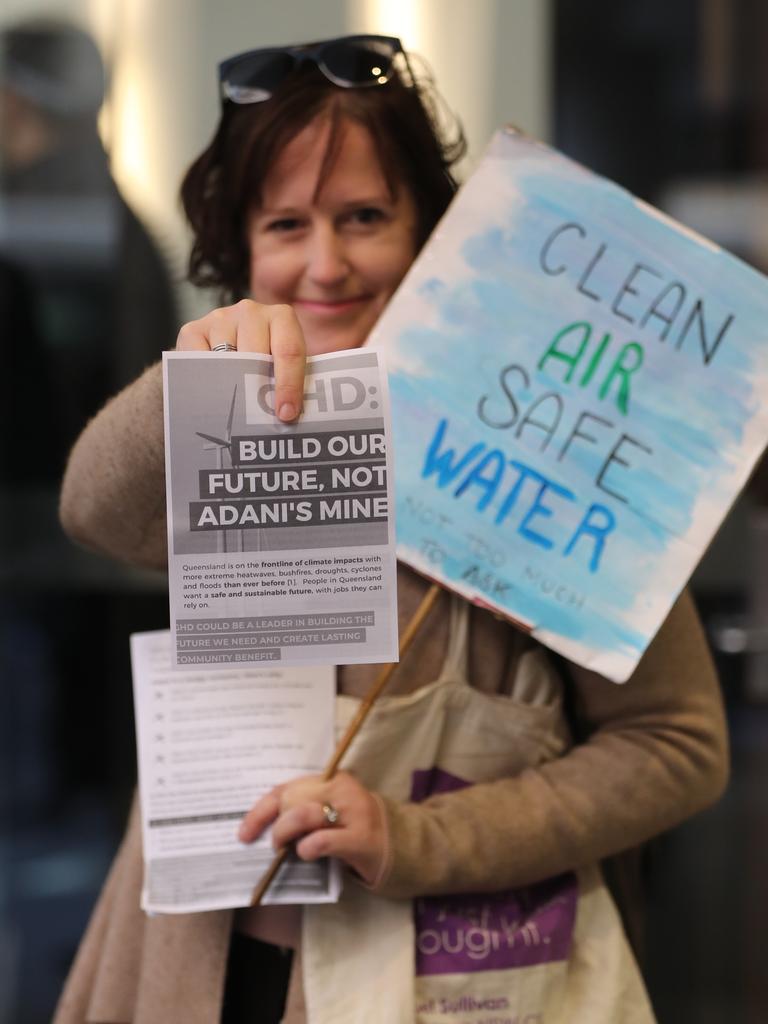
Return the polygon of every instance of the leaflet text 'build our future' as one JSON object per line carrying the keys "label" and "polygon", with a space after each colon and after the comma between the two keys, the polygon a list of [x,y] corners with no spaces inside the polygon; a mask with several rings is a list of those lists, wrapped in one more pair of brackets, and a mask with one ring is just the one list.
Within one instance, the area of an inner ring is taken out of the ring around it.
{"label": "leaflet text 'build our future'", "polygon": [[[295,525],[312,526],[359,520],[386,521],[388,510],[386,487],[385,437],[381,430],[364,429],[339,432],[322,432],[287,438],[235,437],[232,441],[233,469],[199,470],[199,493],[202,500],[190,503],[190,529],[195,531]],[[311,459],[313,467],[301,467],[300,462]],[[329,492],[333,497],[319,497],[322,492]],[[270,461],[281,465],[265,468]],[[225,500],[235,495],[244,495],[233,500]]]}

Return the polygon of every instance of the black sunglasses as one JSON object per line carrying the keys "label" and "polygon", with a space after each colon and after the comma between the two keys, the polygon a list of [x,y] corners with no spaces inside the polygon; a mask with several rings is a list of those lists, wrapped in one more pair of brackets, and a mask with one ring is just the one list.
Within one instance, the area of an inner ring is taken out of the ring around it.
{"label": "black sunglasses", "polygon": [[402,54],[411,73],[406,56],[399,38],[380,35],[353,35],[301,46],[273,47],[248,51],[229,58],[219,65],[219,77],[222,99],[239,104],[257,103],[268,99],[284,79],[304,62],[311,61],[334,84],[342,88],[363,87],[382,85],[389,81],[395,72],[394,63],[398,54]]}

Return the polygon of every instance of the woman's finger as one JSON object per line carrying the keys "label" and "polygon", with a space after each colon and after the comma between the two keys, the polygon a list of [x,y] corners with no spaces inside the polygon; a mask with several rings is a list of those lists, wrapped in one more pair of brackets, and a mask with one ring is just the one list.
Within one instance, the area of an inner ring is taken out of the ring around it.
{"label": "woman's finger", "polygon": [[[238,346],[239,323],[245,311],[238,305],[218,308],[213,310],[204,317],[186,324],[181,328],[177,340],[177,350],[186,351],[209,351],[220,345],[227,345],[235,350]],[[262,351],[269,352],[269,329],[267,319],[262,315],[263,326],[261,333],[264,339]],[[257,330],[255,323],[250,330]]]}
{"label": "woman's finger", "polygon": [[[330,856],[338,857],[357,873],[367,884],[374,884],[379,875],[386,856],[387,838],[386,818],[380,799],[347,773],[342,773],[328,781],[320,776],[307,776],[275,788],[259,800],[243,819],[237,835],[241,842],[252,842],[271,824],[273,844],[278,850],[294,843],[296,852],[301,859],[311,861]],[[329,812],[335,812],[335,821],[329,820]]]}
{"label": "woman's finger", "polygon": [[329,827],[321,804],[316,801],[312,801],[293,807],[281,814],[275,823],[272,830],[272,840],[274,848],[279,849],[316,830]]}
{"label": "woman's finger", "polygon": [[272,307],[261,304],[245,299],[226,309],[231,314],[234,333],[230,343],[234,344],[238,351],[259,354],[269,354],[271,350],[271,322],[270,311]]}
{"label": "woman's finger", "polygon": [[327,797],[328,783],[321,775],[307,775],[286,783],[280,787],[280,802],[281,812],[285,812],[291,808],[307,802],[322,803]]}
{"label": "woman's finger", "polygon": [[208,338],[208,330],[205,323],[205,317],[203,319],[189,322],[182,326],[177,337],[176,349],[180,351],[207,351],[211,348]]}
{"label": "woman's finger", "polygon": [[[325,857],[336,857],[352,869],[368,884],[373,885],[379,877],[386,857],[387,835],[385,815],[379,802],[372,798],[372,804],[365,809],[346,809],[340,814],[339,824],[331,827],[322,827],[308,832],[296,842],[295,851],[302,860],[313,861]],[[354,820],[361,811],[359,820]],[[348,817],[351,823],[344,824]]]}
{"label": "woman's finger", "polygon": [[177,349],[184,351],[207,351],[226,344],[241,352],[272,355],[274,360],[275,398],[275,413],[280,420],[287,422],[295,420],[303,407],[304,377],[306,370],[306,345],[302,329],[292,308],[287,305],[264,305],[245,298],[234,305],[214,310],[199,320],[190,322],[182,327],[177,340]]}
{"label": "woman's finger", "polygon": [[238,838],[241,842],[248,843],[253,841],[259,837],[266,827],[276,820],[280,812],[280,786],[260,799],[247,813],[241,821],[238,831]]}
{"label": "woman's finger", "polygon": [[291,808],[308,802],[321,803],[323,790],[328,785],[321,776],[306,776],[278,786],[258,800],[243,818],[238,830],[238,837],[241,842],[252,842],[280,815]]}
{"label": "woman's finger", "polygon": [[274,358],[275,388],[275,409],[277,417],[286,423],[294,420],[300,413],[303,405],[304,383],[306,368],[306,344],[302,330],[294,311],[290,306],[269,306],[271,351]]}

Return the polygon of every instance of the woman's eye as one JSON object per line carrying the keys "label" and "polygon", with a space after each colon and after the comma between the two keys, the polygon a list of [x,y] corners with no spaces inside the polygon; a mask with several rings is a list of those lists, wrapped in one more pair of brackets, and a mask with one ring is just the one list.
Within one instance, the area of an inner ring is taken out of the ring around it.
{"label": "woman's eye", "polygon": [[301,226],[301,221],[297,218],[284,217],[276,219],[268,222],[266,226],[268,231],[279,233],[285,233],[298,230]]}
{"label": "woman's eye", "polygon": [[352,221],[355,223],[366,226],[375,224],[381,221],[385,218],[385,214],[381,209],[374,207],[365,207],[353,211],[350,216]]}

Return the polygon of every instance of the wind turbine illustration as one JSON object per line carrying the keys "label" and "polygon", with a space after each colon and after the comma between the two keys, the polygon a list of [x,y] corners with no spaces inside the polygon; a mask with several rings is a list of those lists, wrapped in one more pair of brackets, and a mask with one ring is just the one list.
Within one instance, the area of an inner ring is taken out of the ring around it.
{"label": "wind turbine illustration", "polygon": [[[225,438],[220,438],[196,430],[195,434],[210,443],[203,446],[204,451],[216,450],[217,459],[217,469],[221,472],[224,468],[224,452],[228,452],[230,467],[234,469],[234,462],[232,456],[232,429],[237,391],[236,383],[233,392],[226,424]],[[217,539],[217,553],[224,553],[228,552],[227,537],[228,530],[223,529],[218,532]],[[237,551],[243,551],[243,529],[236,531],[238,544],[233,550]]]}

